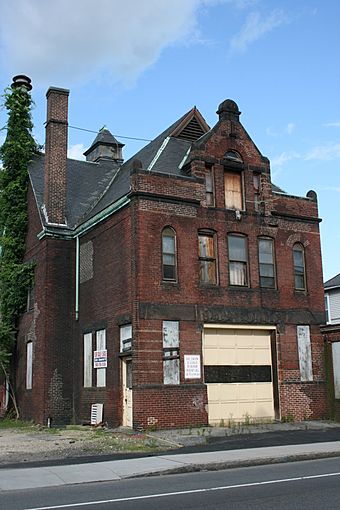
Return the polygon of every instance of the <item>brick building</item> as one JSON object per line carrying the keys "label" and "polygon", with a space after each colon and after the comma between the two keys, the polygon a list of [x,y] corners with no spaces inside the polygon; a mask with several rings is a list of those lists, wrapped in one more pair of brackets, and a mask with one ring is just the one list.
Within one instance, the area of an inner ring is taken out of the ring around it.
{"label": "brick building", "polygon": [[129,160],[123,161],[122,146],[107,129],[102,129],[86,153],[86,161],[67,160],[67,124],[68,90],[51,88],[47,92],[46,154],[36,157],[29,169],[31,183],[28,195],[29,220],[26,260],[36,262],[34,289],[30,290],[27,309],[21,320],[17,348],[17,394],[22,416],[45,424],[49,417],[55,423],[90,421],[91,404],[103,404],[103,420],[110,424],[140,427],[177,427],[202,424],[226,424],[230,420],[323,418],[326,414],[326,387],[320,326],[324,321],[324,308],[317,199],[311,190],[305,198],[289,195],[271,183],[269,160],[260,153],[240,122],[240,112],[235,101],[227,100],[219,104],[217,125],[210,129],[196,107],[189,111]]}

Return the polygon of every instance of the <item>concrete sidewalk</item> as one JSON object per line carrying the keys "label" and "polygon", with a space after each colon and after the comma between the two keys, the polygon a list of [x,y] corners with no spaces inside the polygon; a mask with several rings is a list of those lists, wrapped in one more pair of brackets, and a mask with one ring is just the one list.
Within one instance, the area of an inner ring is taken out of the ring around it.
{"label": "concrete sidewalk", "polygon": [[57,466],[16,469],[4,469],[0,471],[0,491],[35,488],[92,482],[109,481],[139,476],[145,476],[153,474],[159,474],[185,472],[199,470],[210,470],[251,465],[262,464],[336,456],[340,456],[340,441],[259,448],[187,454],[167,455],[121,460]]}

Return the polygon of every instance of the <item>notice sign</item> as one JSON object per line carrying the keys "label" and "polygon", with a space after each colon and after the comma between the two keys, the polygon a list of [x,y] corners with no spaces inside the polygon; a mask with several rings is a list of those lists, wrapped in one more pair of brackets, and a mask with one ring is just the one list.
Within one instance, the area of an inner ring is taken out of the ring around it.
{"label": "notice sign", "polygon": [[200,355],[184,355],[185,378],[186,379],[200,379],[201,377],[201,362]]}
{"label": "notice sign", "polygon": [[99,351],[94,351],[94,368],[107,368],[107,350],[101,350]]}

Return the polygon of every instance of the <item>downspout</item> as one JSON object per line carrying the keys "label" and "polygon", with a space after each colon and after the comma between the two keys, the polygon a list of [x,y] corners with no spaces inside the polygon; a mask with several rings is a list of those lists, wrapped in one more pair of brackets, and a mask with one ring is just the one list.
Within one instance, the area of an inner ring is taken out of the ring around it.
{"label": "downspout", "polygon": [[75,320],[78,321],[79,319],[79,260],[80,248],[79,237],[77,234],[76,239],[76,251],[75,258],[76,256],[75,273]]}

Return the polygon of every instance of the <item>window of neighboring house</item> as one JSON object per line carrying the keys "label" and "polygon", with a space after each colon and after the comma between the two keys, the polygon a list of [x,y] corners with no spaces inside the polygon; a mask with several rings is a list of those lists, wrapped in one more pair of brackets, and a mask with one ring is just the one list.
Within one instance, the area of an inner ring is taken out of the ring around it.
{"label": "window of neighboring house", "polygon": [[224,171],[224,179],[225,201],[225,207],[228,209],[243,210],[243,202],[242,179],[242,174],[238,172]]}
{"label": "window of neighboring house", "polygon": [[162,279],[165,281],[177,281],[176,260],[176,235],[174,230],[170,227],[166,227],[162,232]]}
{"label": "window of neighboring house", "polygon": [[179,321],[163,321],[162,325],[163,343],[163,380],[164,384],[180,384],[180,366],[179,343]]}
{"label": "window of neighboring house", "polygon": [[217,279],[215,247],[215,235],[212,233],[199,233],[198,240],[198,252],[200,268],[200,282],[208,284],[217,284]]}
{"label": "window of neighboring house", "polygon": [[329,298],[328,294],[325,294],[324,298],[325,310],[326,323],[329,323],[330,321],[329,304]]}
{"label": "window of neighboring house", "polygon": [[260,282],[260,286],[264,288],[272,288],[272,289],[276,287],[274,252],[274,243],[273,239],[269,238],[259,238],[258,242],[259,256],[259,264]]}
{"label": "window of neighboring house", "polygon": [[93,345],[93,336],[92,332],[83,335],[84,347],[84,387],[94,387],[92,386],[102,387],[106,387],[106,371],[107,361],[106,338],[106,329],[95,331],[95,349]]}
{"label": "window of neighboring house", "polygon": [[260,209],[260,174],[254,172],[253,177],[254,197],[254,207],[256,212],[258,212]]}
{"label": "window of neighboring house", "polygon": [[214,200],[214,188],[213,175],[213,171],[212,167],[207,167],[206,169],[205,176],[206,196],[206,202],[207,206],[214,206],[215,201]]}
{"label": "window of neighboring house", "polygon": [[229,268],[229,279],[230,285],[244,286],[248,286],[248,266],[247,243],[247,239],[244,235],[236,234],[229,234],[228,237]]}
{"label": "window of neighboring house", "polygon": [[306,284],[305,263],[305,259],[304,248],[302,244],[296,243],[293,248],[293,252],[294,274],[294,282],[295,290],[306,290]]}
{"label": "window of neighboring house", "polygon": [[32,341],[26,343],[26,389],[32,389],[33,363],[33,345]]}
{"label": "window of neighboring house", "polygon": [[120,352],[122,353],[126,353],[131,351],[132,347],[132,325],[130,324],[125,324],[127,325],[120,326]]}

